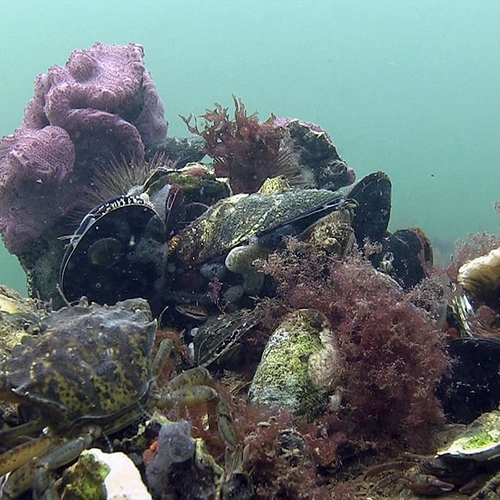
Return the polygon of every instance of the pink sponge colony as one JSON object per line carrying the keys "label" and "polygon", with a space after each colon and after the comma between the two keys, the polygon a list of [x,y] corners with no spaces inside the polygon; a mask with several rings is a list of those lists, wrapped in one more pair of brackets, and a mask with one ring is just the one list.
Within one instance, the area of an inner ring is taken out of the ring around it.
{"label": "pink sponge colony", "polygon": [[91,49],[74,51],[64,67],[54,66],[36,79],[34,96],[27,106],[21,127],[0,141],[0,230],[7,248],[13,253],[20,254],[47,229],[53,226],[56,221],[78,207],[83,194],[89,189],[94,170],[107,164],[111,157],[143,159],[145,147],[161,142],[166,136],[168,124],[164,117],[164,109],[150,74],[144,67],[143,50],[140,45],[114,46],[97,43]]}

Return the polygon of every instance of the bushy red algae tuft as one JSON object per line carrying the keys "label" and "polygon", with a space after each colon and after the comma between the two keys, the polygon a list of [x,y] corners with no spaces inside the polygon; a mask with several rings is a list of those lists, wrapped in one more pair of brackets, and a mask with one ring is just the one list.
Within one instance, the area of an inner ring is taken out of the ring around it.
{"label": "bushy red algae tuft", "polygon": [[266,178],[280,174],[280,144],[283,133],[283,129],[274,125],[275,118],[272,114],[265,122],[260,122],[256,113],[248,115],[245,106],[242,101],[233,95],[235,110],[234,120],[230,119],[228,109],[216,104],[214,110],[207,110],[201,118],[205,121],[204,128],[200,130],[197,125],[190,125],[192,116],[182,117],[190,132],[199,136],[205,140],[205,149],[207,154],[215,159],[214,166],[217,177],[228,177],[232,189],[235,194],[256,192],[260,187]]}
{"label": "bushy red algae tuft", "polygon": [[416,451],[424,451],[430,447],[430,428],[443,420],[440,404],[434,393],[439,380],[448,367],[449,362],[444,352],[445,338],[439,330],[430,325],[406,295],[391,288],[384,277],[380,274],[360,255],[353,255],[341,261],[300,242],[290,239],[284,252],[272,254],[261,269],[276,280],[278,298],[291,309],[316,308],[326,315],[338,337],[339,346],[344,354],[348,368],[345,375],[342,407],[339,414],[342,420],[353,425],[348,439],[368,439],[381,447],[395,441]]}
{"label": "bushy red algae tuft", "polygon": [[448,274],[452,280],[456,280],[458,273],[458,269],[467,262],[476,258],[487,254],[492,250],[500,247],[500,237],[483,231],[481,232],[470,234],[465,239],[457,241],[455,250],[451,256],[451,264],[448,269]]}

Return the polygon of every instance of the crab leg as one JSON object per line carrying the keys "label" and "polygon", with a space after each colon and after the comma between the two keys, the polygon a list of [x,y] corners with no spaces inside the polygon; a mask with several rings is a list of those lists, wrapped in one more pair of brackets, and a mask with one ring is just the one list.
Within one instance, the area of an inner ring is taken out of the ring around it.
{"label": "crab leg", "polygon": [[39,420],[33,420],[2,431],[0,431],[0,440],[3,446],[10,447],[11,444],[15,444],[20,437],[34,435],[40,431],[41,431],[44,426]]}
{"label": "crab leg", "polygon": [[190,407],[198,404],[216,401],[217,426],[224,441],[232,448],[238,447],[239,443],[237,435],[228,405],[220,398],[218,393],[214,387],[214,381],[210,373],[206,368],[200,366],[177,375],[168,385],[169,393],[158,402],[158,406],[169,409],[177,405],[181,407]]}
{"label": "crab leg", "polygon": [[154,381],[158,378],[167,360],[171,354],[173,350],[173,344],[170,339],[166,339],[161,342],[159,346],[158,351],[152,363],[151,370]]}
{"label": "crab leg", "polygon": [[408,471],[405,476],[408,488],[415,493],[426,495],[439,495],[454,489],[455,485],[451,483],[445,482],[434,476],[422,472],[419,466],[416,466]]}
{"label": "crab leg", "polygon": [[208,386],[212,387],[214,384],[213,379],[209,372],[206,368],[200,366],[195,368],[188,370],[178,375],[171,380],[168,385],[168,388],[172,393],[184,387],[204,386]]}
{"label": "crab leg", "polygon": [[[15,465],[16,469],[10,474],[3,488],[3,498],[7,499],[11,498],[15,498],[25,492],[33,485],[36,498],[50,498],[52,484],[49,472],[68,464],[75,460],[80,455],[82,451],[90,446],[95,438],[99,436],[101,432],[100,427],[89,426],[86,430],[84,434],[61,445],[43,454],[53,443],[52,439],[48,436],[36,440],[36,442],[42,442],[45,447],[43,449],[41,444],[39,450],[34,447],[28,451],[32,452],[23,463],[20,462]],[[12,452],[16,452],[25,445],[21,445],[3,455]],[[36,443],[33,441],[25,444]]]}
{"label": "crab leg", "polygon": [[40,454],[49,448],[51,444],[51,439],[48,437],[40,437],[42,438],[32,440],[24,443],[0,455],[0,476],[4,475],[8,472],[18,469],[32,458]]}
{"label": "crab leg", "polygon": [[163,399],[159,402],[158,406],[168,409],[175,407],[173,406],[186,407],[192,407],[202,403],[206,403],[210,401],[218,398],[217,391],[211,387],[204,385],[196,385],[191,387],[189,386],[177,389],[163,397]]}
{"label": "crab leg", "polygon": [[235,427],[233,421],[230,410],[226,402],[219,397],[216,407],[217,413],[217,425],[220,433],[225,442],[233,448],[233,449],[239,447],[239,441]]}
{"label": "crab leg", "polygon": [[88,449],[96,436],[100,434],[100,429],[96,428],[89,428],[87,434],[71,440],[59,447],[49,452],[37,463],[33,483],[34,498],[55,499],[58,497],[54,489],[54,481],[49,472],[71,463],[79,457],[84,449]]}

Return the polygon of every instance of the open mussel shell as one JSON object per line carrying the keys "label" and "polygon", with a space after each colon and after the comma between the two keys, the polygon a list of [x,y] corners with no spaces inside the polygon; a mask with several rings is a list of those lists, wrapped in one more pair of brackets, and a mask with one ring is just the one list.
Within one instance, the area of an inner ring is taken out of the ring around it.
{"label": "open mussel shell", "polygon": [[450,341],[447,347],[447,352],[452,361],[451,372],[444,376],[439,385],[437,393],[448,421],[458,423],[470,423],[483,413],[497,409],[500,401],[500,340],[488,338],[460,338]]}
{"label": "open mussel shell", "polygon": [[60,270],[60,289],[68,301],[78,301],[83,295],[93,302],[111,305],[126,299],[140,297],[149,299],[155,290],[155,285],[162,276],[166,260],[166,231],[164,222],[150,204],[141,198],[132,196],[121,196],[101,204],[86,215],[76,232],[72,237],[63,258]]}

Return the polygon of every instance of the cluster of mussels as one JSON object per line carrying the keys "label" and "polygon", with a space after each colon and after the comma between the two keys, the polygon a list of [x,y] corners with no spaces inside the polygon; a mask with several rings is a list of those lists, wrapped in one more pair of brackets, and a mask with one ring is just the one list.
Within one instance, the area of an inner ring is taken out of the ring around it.
{"label": "cluster of mussels", "polygon": [[[195,162],[173,167],[157,156],[152,161],[139,164],[117,163],[95,181],[102,202],[88,212],[70,239],[60,269],[59,286],[69,303],[85,296],[91,301],[110,305],[127,298],[140,297],[148,299],[157,315],[167,307],[168,314],[176,312],[190,319],[204,319],[215,310],[231,311],[248,307],[252,302],[249,298],[270,293],[263,275],[253,263],[284,247],[285,238],[294,237],[321,247],[340,257],[347,255],[356,243],[361,246],[370,241],[373,246],[370,258],[373,264],[390,275],[405,289],[409,289],[423,278],[425,265],[432,262],[431,248],[423,233],[417,230],[403,230],[387,234],[391,203],[391,182],[383,172],[374,173],[344,188],[345,176],[340,175],[350,168],[338,156],[327,135],[297,120],[292,125],[305,129],[297,149],[325,148],[324,157],[335,157],[335,170],[327,190],[313,182],[297,185],[284,175],[267,178],[256,192],[231,195],[231,179],[217,177],[213,165]],[[332,178],[344,179],[334,184]]]}
{"label": "cluster of mussels", "polygon": [[[248,397],[250,402],[288,411],[297,418],[313,419],[323,414],[329,406],[337,410],[341,402],[340,380],[344,371],[344,360],[330,322],[320,310],[300,307],[275,328],[264,349],[247,357],[246,367],[236,352],[243,339],[262,318],[261,299],[275,296],[276,282],[257,265],[274,253],[283,251],[290,240],[298,240],[341,261],[358,248],[369,247],[367,254],[374,268],[383,272],[389,288],[409,290],[424,277],[426,266],[432,264],[432,253],[429,242],[420,230],[399,230],[392,234],[387,231],[391,208],[391,182],[386,174],[378,171],[355,182],[354,172],[340,157],[326,132],[311,124],[293,119],[279,125],[282,149],[257,191],[232,193],[246,187],[241,177],[219,178],[221,158],[215,157],[213,163],[166,161],[164,155],[155,153],[149,162],[133,163],[117,162],[94,181],[99,204],[88,212],[69,241],[60,269],[59,286],[67,302],[75,302],[86,296],[90,302],[110,305],[135,297],[146,298],[163,326],[184,332],[183,340],[191,347],[191,363],[198,366],[215,367],[253,373]],[[197,142],[177,141],[177,157],[192,157]],[[205,142],[200,150],[201,155],[208,149]],[[256,185],[252,174],[250,186]]]}
{"label": "cluster of mussels", "polygon": [[[403,435],[418,414],[424,434],[439,418],[439,404],[433,393],[448,365],[435,321],[426,319],[406,299],[432,267],[432,247],[420,229],[387,230],[391,208],[391,182],[387,175],[378,171],[355,181],[354,172],[338,154],[327,133],[311,123],[271,118],[265,123],[246,116],[243,105],[236,98],[236,125],[230,134],[221,124],[227,110],[218,108],[204,118],[208,122],[203,132],[185,122],[202,139],[170,139],[149,153],[149,161],[117,161],[92,180],[93,194],[86,202],[90,209],[66,243],[58,278],[58,290],[69,307],[34,322],[46,335],[14,349],[10,361],[4,362],[0,393],[15,393],[14,402],[25,397],[55,427],[55,435],[73,434],[90,422],[99,426],[83,435],[86,448],[102,433],[123,432],[142,411],[160,406],[217,400],[218,426],[234,460],[223,471],[210,457],[202,442],[191,439],[191,426],[184,421],[175,424],[162,420],[157,452],[141,464],[153,498],[193,498],[215,485],[219,498],[274,498],[289,474],[262,459],[266,446],[277,441],[276,463],[316,471],[307,481],[319,488],[315,473],[328,474],[348,433],[337,415],[356,422],[359,436],[372,432],[390,440]],[[164,361],[151,359],[156,327],[183,360],[184,381],[165,384],[170,396],[156,396],[156,383]],[[215,392],[206,368],[221,375],[235,398],[244,398],[234,425],[226,402]],[[458,415],[462,402],[455,373],[437,389],[447,414]],[[42,297],[52,280],[49,272],[31,269],[31,276],[47,276],[47,284],[36,278],[32,284]],[[115,347],[93,346],[87,331],[81,332],[80,321]],[[141,351],[127,345],[142,339],[136,316],[151,330]],[[89,410],[78,392],[82,385],[96,399]],[[44,338],[52,343],[43,367],[39,360]],[[361,453],[358,443],[353,440],[345,454]],[[300,434],[299,423],[322,422]],[[299,482],[287,495],[301,499]],[[241,447],[232,436],[248,432]],[[192,461],[190,469],[177,470],[175,464]],[[478,414],[477,408],[462,420],[472,421]],[[35,467],[50,469],[47,457]],[[271,407],[274,416],[253,409]],[[401,438],[401,443],[413,445],[411,436]],[[86,367],[87,372],[69,369],[71,365]],[[38,369],[21,368],[25,360]],[[22,482],[25,490],[38,481]],[[51,374],[56,367],[66,378]],[[427,311],[440,313],[436,303]],[[183,393],[184,382],[194,387]],[[212,162],[200,162],[208,153]],[[17,491],[12,479],[8,491]],[[242,345],[255,351],[242,353]]]}

